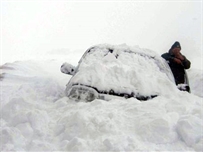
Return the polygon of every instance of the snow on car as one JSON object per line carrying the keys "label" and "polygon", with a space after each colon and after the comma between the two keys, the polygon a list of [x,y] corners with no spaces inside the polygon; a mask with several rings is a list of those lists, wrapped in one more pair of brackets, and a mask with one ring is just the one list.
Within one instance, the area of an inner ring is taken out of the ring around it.
{"label": "snow on car", "polygon": [[[173,76],[169,67],[165,60],[160,57],[159,55],[152,51],[147,49],[142,49],[138,47],[130,47],[124,44],[123,45],[119,45],[99,44],[101,45],[96,45],[88,49],[84,54],[76,67],[68,63],[64,63],[61,67],[61,72],[68,74],[72,76],[66,87],[66,91],[65,92],[68,97],[75,100],[80,100],[91,101],[97,98],[100,99],[108,100],[113,97],[123,97],[128,98],[132,97],[136,98],[140,100],[147,100],[166,93],[168,89],[176,88],[175,85]],[[159,86],[163,84],[167,84],[168,88],[164,90]]]}

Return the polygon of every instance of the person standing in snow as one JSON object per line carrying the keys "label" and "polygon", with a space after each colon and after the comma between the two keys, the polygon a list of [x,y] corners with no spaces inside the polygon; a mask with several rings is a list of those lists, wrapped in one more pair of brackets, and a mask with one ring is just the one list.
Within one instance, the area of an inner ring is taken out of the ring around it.
{"label": "person standing in snow", "polygon": [[[174,76],[175,82],[178,87],[181,83],[182,84],[188,83],[187,77],[187,75],[185,69],[189,69],[191,64],[191,63],[185,56],[180,53],[181,49],[180,43],[177,40],[171,47],[169,51],[168,52],[161,55],[168,63]],[[189,84],[188,85],[185,89],[186,91],[190,92]],[[180,88],[179,88],[180,90],[182,89]]]}

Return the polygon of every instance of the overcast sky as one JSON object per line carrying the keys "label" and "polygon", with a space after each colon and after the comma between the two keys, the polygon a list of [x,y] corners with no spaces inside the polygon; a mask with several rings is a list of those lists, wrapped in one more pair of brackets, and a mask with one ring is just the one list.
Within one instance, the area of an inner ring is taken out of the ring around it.
{"label": "overcast sky", "polygon": [[93,45],[103,43],[117,44],[138,45],[142,48],[147,48],[155,51],[160,54],[166,52],[176,40],[181,43],[182,53],[185,54],[190,60],[201,63],[200,59],[202,55],[202,2],[200,1],[193,2],[179,1],[168,2],[156,1],[141,1],[137,2],[123,1],[118,2],[114,1],[84,1],[73,2],[63,1],[44,1],[40,2],[32,1],[23,1],[19,2],[11,1],[1,1],[1,42],[2,46],[1,59],[2,57],[1,64],[5,62],[24,59],[41,58],[46,54],[55,52],[60,54],[62,50],[72,51],[77,50],[81,50],[82,53],[88,48]]}

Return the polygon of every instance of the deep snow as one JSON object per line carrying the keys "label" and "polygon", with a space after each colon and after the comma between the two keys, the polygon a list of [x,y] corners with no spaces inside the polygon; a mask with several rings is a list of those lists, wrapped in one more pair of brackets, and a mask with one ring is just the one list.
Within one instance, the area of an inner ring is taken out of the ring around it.
{"label": "deep snow", "polygon": [[[134,94],[136,97],[141,96],[145,96],[160,95],[167,94],[168,90],[173,91],[171,90],[177,91],[177,88],[174,84],[174,79],[171,71],[166,61],[160,56],[156,52],[145,49],[142,49],[138,47],[130,47],[125,44],[117,45],[104,44],[100,44],[89,48],[85,54],[79,62],[79,66],[76,67],[76,72],[70,83],[67,86],[67,88],[71,88],[73,84],[79,84],[96,88],[99,92],[113,90],[113,92],[120,94],[122,93],[127,94]],[[63,68],[72,69],[67,63],[67,66],[63,66]],[[168,87],[163,91],[163,85]]]}
{"label": "deep snow", "polygon": [[[99,100],[95,100],[89,103],[81,102],[76,102],[68,99],[64,94],[65,86],[71,76],[60,73],[60,66],[64,61],[58,59],[56,60],[47,60],[39,61],[35,60],[29,61],[20,61],[12,63],[8,63],[1,66],[1,124],[1,140],[0,147],[2,151],[74,151],[163,151],[203,151],[202,142],[203,144],[203,126],[202,122],[203,116],[202,106],[203,98],[202,90],[203,82],[203,74],[201,70],[190,69],[188,72],[192,93],[190,94],[186,92],[179,91],[173,92],[168,91],[168,93],[148,101],[142,102],[136,99],[113,99],[109,101]],[[162,83],[162,88],[164,91],[167,86]],[[70,59],[75,54],[69,54]]]}

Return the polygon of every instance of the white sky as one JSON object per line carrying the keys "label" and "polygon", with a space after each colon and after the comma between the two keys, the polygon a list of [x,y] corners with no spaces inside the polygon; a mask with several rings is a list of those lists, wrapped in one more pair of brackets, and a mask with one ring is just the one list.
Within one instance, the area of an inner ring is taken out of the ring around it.
{"label": "white sky", "polygon": [[202,56],[202,2],[198,1],[194,2],[178,1],[169,2],[165,1],[141,1],[137,2],[127,1],[84,1],[86,2],[80,1],[76,2],[72,1],[41,1],[22,1],[18,2],[12,1],[6,1],[2,0],[1,5],[1,64],[17,60],[38,58],[42,58],[47,54],[55,52],[60,54],[63,50],[72,51],[81,50],[81,56],[87,48],[93,45],[101,43],[120,44],[126,43],[128,45],[138,45],[142,48],[147,48],[155,51],[161,54],[169,50],[172,44],[177,40],[181,43],[182,49],[182,53],[196,65],[200,64]]}

